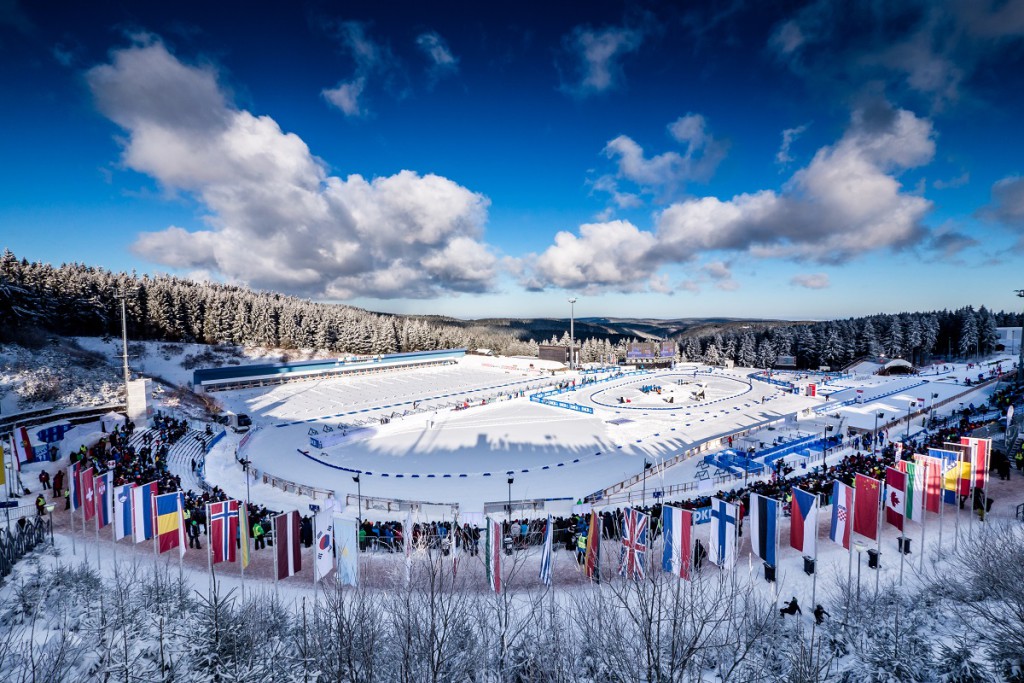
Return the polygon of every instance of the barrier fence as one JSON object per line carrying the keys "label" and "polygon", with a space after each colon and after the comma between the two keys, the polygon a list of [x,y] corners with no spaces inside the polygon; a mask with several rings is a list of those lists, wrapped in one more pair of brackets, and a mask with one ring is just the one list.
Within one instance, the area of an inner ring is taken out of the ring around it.
{"label": "barrier fence", "polygon": [[22,517],[28,521],[15,525],[13,529],[7,528],[0,531],[0,578],[6,577],[10,575],[17,561],[40,544],[46,542],[48,535],[52,540],[52,521],[49,515],[42,517]]}

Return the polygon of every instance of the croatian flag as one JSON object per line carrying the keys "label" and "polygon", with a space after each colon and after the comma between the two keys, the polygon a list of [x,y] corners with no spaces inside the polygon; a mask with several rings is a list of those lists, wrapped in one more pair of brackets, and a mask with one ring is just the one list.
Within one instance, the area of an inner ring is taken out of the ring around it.
{"label": "croatian flag", "polygon": [[692,511],[665,505],[662,509],[664,536],[665,540],[662,564],[663,570],[687,580],[691,579],[692,541]]}
{"label": "croatian flag", "polygon": [[153,482],[131,489],[132,499],[132,532],[136,543],[152,539],[154,535],[154,498],[157,494],[158,486],[157,482]]}
{"label": "croatian flag", "polygon": [[841,545],[846,549],[850,549],[850,539],[852,526],[853,496],[853,488],[835,480],[833,489],[832,502],[832,515],[830,531],[830,539],[834,542]]}
{"label": "croatian flag", "polygon": [[544,585],[550,586],[552,582],[553,537],[553,522],[551,514],[549,514],[547,520],[542,548],[541,560],[539,578]]}
{"label": "croatian flag", "polygon": [[113,488],[113,472],[109,471],[94,478],[95,502],[95,509],[98,527],[105,527],[112,522],[113,514],[112,498]]}
{"label": "croatian flag", "polygon": [[736,552],[737,506],[716,498],[711,498],[710,543],[710,561],[723,568],[730,568],[734,565]]}
{"label": "croatian flag", "polygon": [[818,499],[816,495],[794,487],[792,491],[791,529],[790,546],[807,556],[815,560],[816,554]]}
{"label": "croatian flag", "polygon": [[114,493],[114,510],[115,540],[121,540],[132,533],[133,516],[132,515],[132,490],[135,484],[126,484],[115,488]]}

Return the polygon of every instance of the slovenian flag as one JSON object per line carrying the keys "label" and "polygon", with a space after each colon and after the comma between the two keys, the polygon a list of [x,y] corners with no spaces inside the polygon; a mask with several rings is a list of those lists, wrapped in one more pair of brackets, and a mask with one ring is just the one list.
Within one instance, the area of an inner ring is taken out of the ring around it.
{"label": "slovenian flag", "polygon": [[817,515],[818,511],[818,496],[794,487],[792,491],[791,528],[790,546],[812,559],[816,559]]}
{"label": "slovenian flag", "polygon": [[692,511],[666,505],[662,507],[663,515],[663,527],[665,541],[663,555],[662,566],[665,571],[687,580],[691,580],[692,540]]}
{"label": "slovenian flag", "polygon": [[850,538],[852,526],[853,498],[853,488],[841,482],[835,480],[833,489],[832,502],[832,515],[830,531],[830,539],[834,542],[841,545],[846,549],[850,549]]}
{"label": "slovenian flag", "polygon": [[152,482],[131,490],[133,512],[132,533],[136,543],[152,539],[154,534],[154,507],[153,500],[158,490],[158,482]]}
{"label": "slovenian flag", "polygon": [[115,540],[120,540],[132,534],[132,525],[133,521],[132,508],[132,490],[135,484],[125,484],[114,489],[114,499],[113,503],[114,513],[114,530]]}

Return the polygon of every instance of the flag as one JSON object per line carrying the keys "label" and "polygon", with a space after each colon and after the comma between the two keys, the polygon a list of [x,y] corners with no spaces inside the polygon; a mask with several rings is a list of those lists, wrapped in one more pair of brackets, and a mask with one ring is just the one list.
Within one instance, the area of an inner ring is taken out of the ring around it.
{"label": "flag", "polygon": [[622,540],[620,559],[619,575],[633,579],[641,579],[645,577],[648,528],[649,516],[635,509],[627,508],[624,513],[623,519]]}
{"label": "flag", "polygon": [[592,509],[587,533],[585,563],[585,575],[593,581],[599,584],[601,579],[600,572],[600,546],[602,519],[600,514],[595,510]]}
{"label": "flag", "polygon": [[152,482],[131,490],[133,515],[132,528],[135,543],[152,539],[154,534],[154,499],[157,495],[158,487],[157,482]]}
{"label": "flag", "polygon": [[857,473],[855,483],[856,492],[853,531],[873,540],[878,538],[879,509],[881,494],[881,481]]}
{"label": "flag", "polygon": [[959,481],[957,487],[959,491],[959,496],[964,497],[970,495],[973,479],[972,474],[973,450],[968,446],[958,443],[952,443],[946,442],[944,445],[951,451],[959,454]]}
{"label": "flag", "polygon": [[277,515],[274,519],[274,540],[276,555],[277,579],[281,580],[295,574],[301,570],[300,531],[300,518],[297,510]]}
{"label": "flag", "polygon": [[0,487],[6,486],[6,452],[3,443],[0,443]]}
{"label": "flag", "polygon": [[886,522],[901,531],[904,531],[904,522],[906,503],[907,474],[894,468],[887,466],[885,481],[885,500]]}
{"label": "flag", "polygon": [[665,571],[687,580],[691,579],[692,551],[692,511],[665,505],[662,509],[662,513],[664,536],[664,545],[662,566]]}
{"label": "flag", "polygon": [[237,500],[230,500],[209,504],[208,509],[209,531],[209,541],[212,554],[212,563],[231,562],[236,562],[236,539],[238,532],[239,516],[238,512],[239,504]]}
{"label": "flag", "polygon": [[109,471],[94,478],[95,504],[95,510],[98,527],[103,528],[110,524],[113,520],[113,472]]}
{"label": "flag", "polygon": [[543,584],[550,586],[552,582],[553,537],[553,520],[550,513],[547,519],[541,553],[541,557],[539,577]]}
{"label": "flag", "polygon": [[922,499],[922,504],[925,511],[939,514],[942,498],[942,462],[939,458],[918,454],[915,458],[915,463],[923,466],[924,489]]}
{"label": "flag", "polygon": [[94,469],[90,468],[79,472],[79,479],[80,495],[82,502],[83,513],[85,521],[91,520],[95,515]]}
{"label": "flag", "polygon": [[247,505],[243,502],[239,507],[239,548],[241,555],[241,563],[243,571],[249,566],[250,560],[250,550],[249,545],[250,527],[248,521]]}
{"label": "flag", "polygon": [[710,561],[724,568],[731,568],[735,561],[737,518],[737,506],[716,498],[711,498],[710,544]]}
{"label": "flag", "polygon": [[497,593],[501,593],[501,541],[502,535],[500,522],[494,521],[488,517],[486,521],[485,556],[484,555],[487,580],[491,589]]}
{"label": "flag", "polygon": [[905,507],[904,513],[905,519],[922,523],[924,514],[927,483],[927,464],[916,459],[912,461],[898,461],[897,468],[906,474]]}
{"label": "flag", "polygon": [[314,582],[326,577],[334,567],[334,520],[328,511],[315,516],[314,561]]}
{"label": "flag", "polygon": [[854,488],[838,481],[834,481],[832,499],[832,516],[830,530],[830,539],[834,542],[841,545],[846,549],[850,548],[851,533],[852,527],[853,500]]}
{"label": "flag", "polygon": [[818,499],[817,495],[793,487],[792,492],[791,527],[790,546],[812,559],[816,558]]}
{"label": "flag", "polygon": [[943,503],[951,505],[958,503],[958,493],[961,477],[962,454],[956,450],[934,449],[928,449],[929,456],[939,459],[941,463],[942,495]]}
{"label": "flag", "polygon": [[[356,520],[338,518],[334,518],[332,526],[337,552],[337,579],[342,585],[358,586],[358,532]],[[330,550],[326,554],[330,559]]]}
{"label": "flag", "polygon": [[177,547],[181,556],[185,555],[185,532],[183,516],[183,493],[175,492],[156,496],[154,502],[156,522],[155,526],[158,539],[158,552],[162,553]]}
{"label": "flag", "polygon": [[751,494],[751,546],[754,553],[767,564],[773,567],[777,566],[777,555],[779,527],[778,523],[779,511],[779,501],[757,494]]}
{"label": "flag", "polygon": [[77,462],[68,467],[67,475],[70,503],[70,510],[75,511],[82,509],[81,489],[79,479],[80,463]]}
{"label": "flag", "polygon": [[115,540],[119,541],[132,533],[133,514],[132,513],[132,490],[135,484],[126,484],[115,488],[114,493],[114,512]]}
{"label": "flag", "polygon": [[986,439],[967,437],[961,437],[961,443],[971,448],[972,455],[971,464],[974,475],[973,487],[986,489],[989,470],[989,458],[991,450],[991,439]]}

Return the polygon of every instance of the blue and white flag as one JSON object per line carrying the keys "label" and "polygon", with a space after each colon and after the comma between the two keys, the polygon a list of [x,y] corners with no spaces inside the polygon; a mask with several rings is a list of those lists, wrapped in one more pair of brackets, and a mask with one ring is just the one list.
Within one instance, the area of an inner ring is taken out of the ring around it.
{"label": "blue and white flag", "polygon": [[753,553],[773,568],[777,566],[777,556],[779,529],[779,521],[780,501],[757,494],[751,494],[751,545]]}
{"label": "blue and white flag", "polygon": [[132,496],[131,491],[135,484],[126,484],[115,488],[114,495],[114,516],[115,540],[120,540],[132,534],[133,525],[132,504]]}
{"label": "blue and white flag", "polygon": [[737,506],[716,498],[711,498],[711,505],[710,540],[709,545],[710,549],[709,558],[711,562],[723,568],[732,568],[735,563],[737,534]]}
{"label": "blue and white flag", "polygon": [[543,584],[550,586],[552,582],[553,537],[553,522],[552,517],[549,513],[547,520],[541,554],[541,558],[539,578]]}
{"label": "blue and white flag", "polygon": [[337,556],[337,581],[343,585],[358,586],[358,543],[357,524],[355,520],[335,517],[333,521],[334,540]]}

